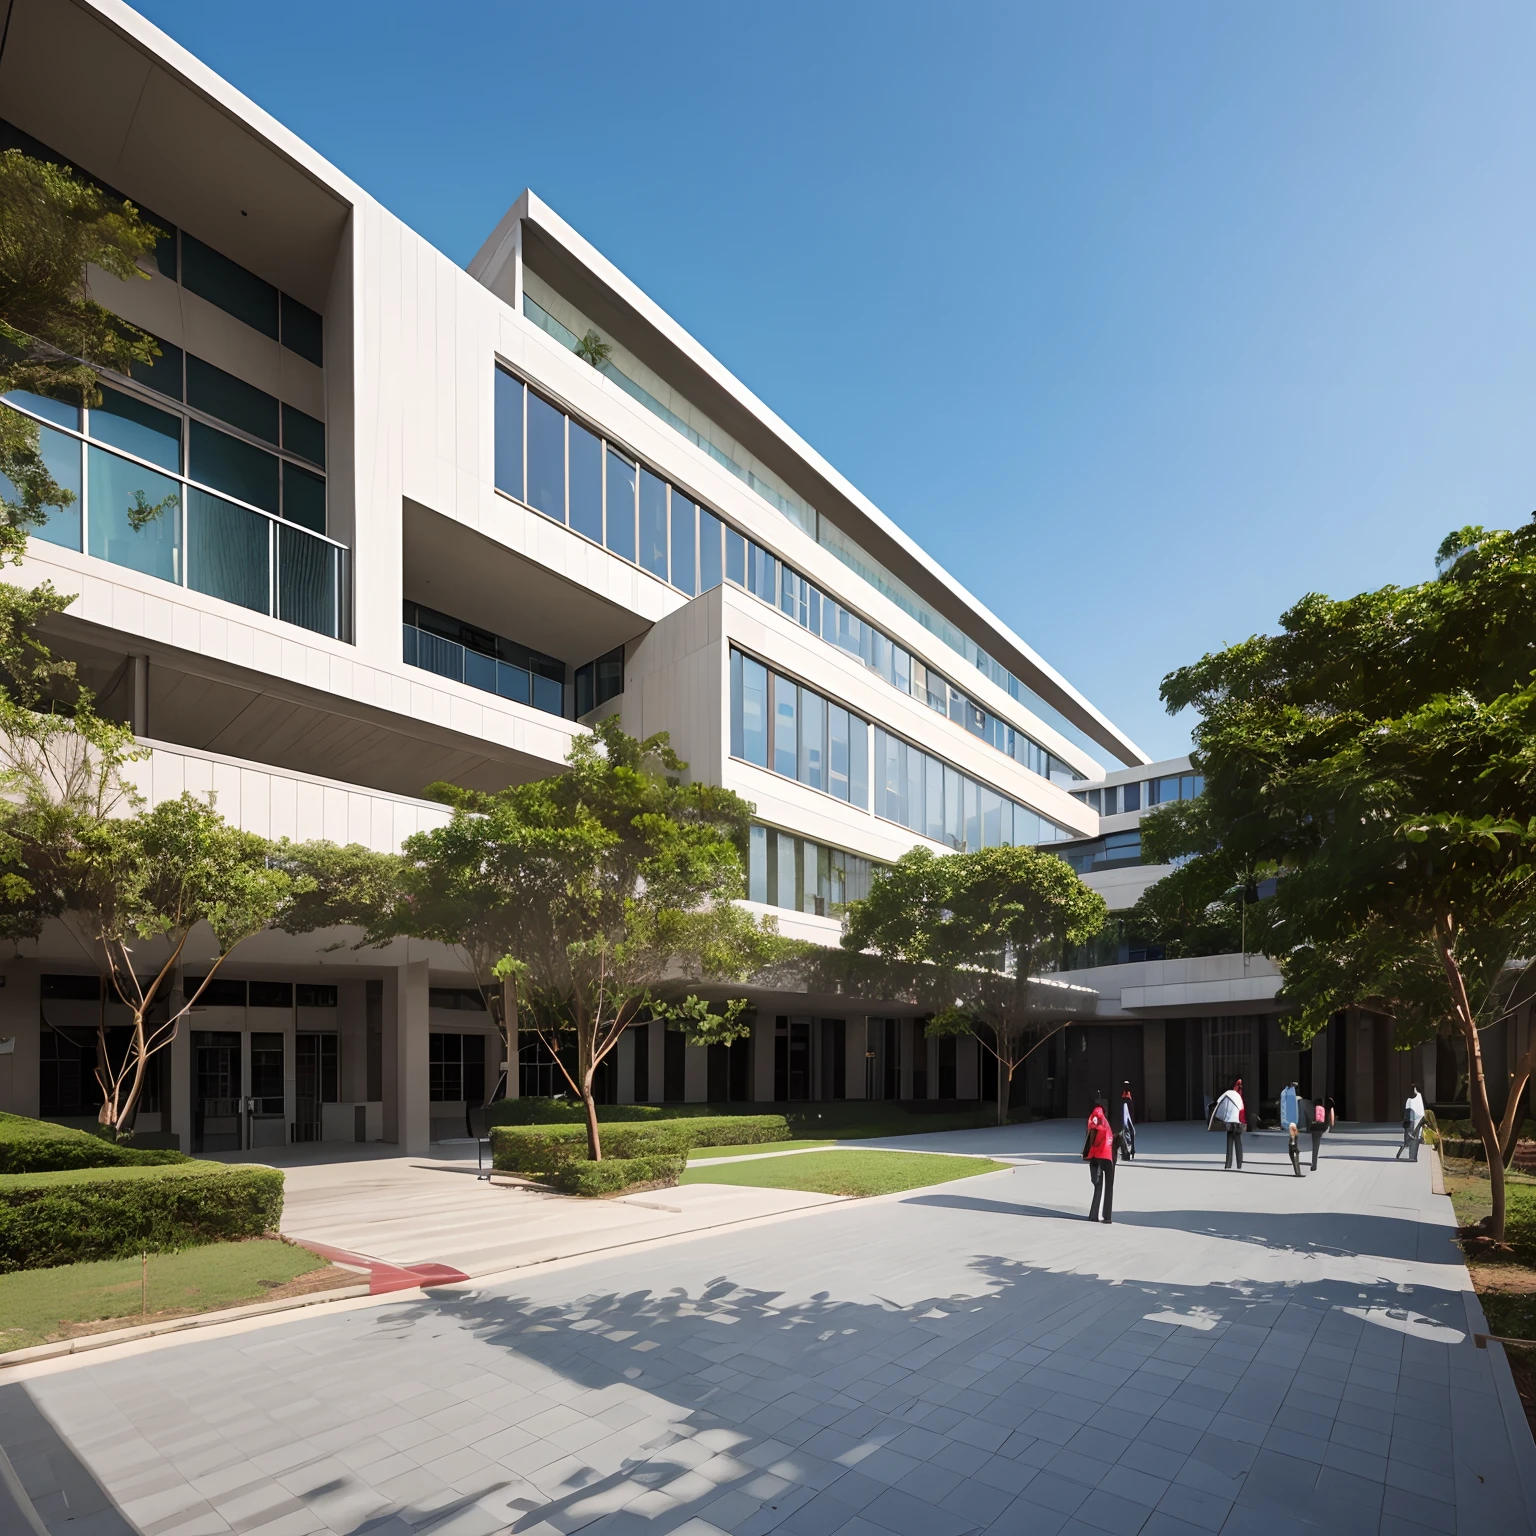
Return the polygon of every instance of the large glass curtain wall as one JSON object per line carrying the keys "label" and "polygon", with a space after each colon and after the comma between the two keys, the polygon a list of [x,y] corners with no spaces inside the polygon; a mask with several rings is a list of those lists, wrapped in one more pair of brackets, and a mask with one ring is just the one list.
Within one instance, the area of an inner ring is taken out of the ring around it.
{"label": "large glass curtain wall", "polygon": [[1195,773],[1183,773],[1073,793],[1073,797],[1083,802],[1103,816],[1131,813],[1158,805],[1196,798],[1203,792],[1203,776]]}
{"label": "large glass curtain wall", "polygon": [[877,727],[874,733],[874,814],[951,847],[970,851],[995,846],[1032,846],[1071,837],[1072,833],[937,758]]}
{"label": "large glass curtain wall", "polygon": [[30,535],[336,638],[346,638],[346,549],[304,523],[324,516],[324,481],[319,475],[181,410],[168,410],[124,389],[102,386],[100,404],[87,409],[19,391],[6,397],[8,404],[38,421],[41,454],[56,482],[75,498],[67,508],[52,508]]}
{"label": "large glass curtain wall", "polygon": [[866,858],[762,825],[753,825],[749,832],[748,899],[760,903],[821,916],[838,916],[848,902],[868,897],[875,865]]}
{"label": "large glass curtain wall", "polygon": [[503,368],[495,372],[495,482],[498,489],[692,596],[730,581],[872,669],[893,686],[976,735],[1029,770],[1058,783],[1077,783],[1085,777],[1031,738],[977,704],[945,678],[670,482],[550,402]]}

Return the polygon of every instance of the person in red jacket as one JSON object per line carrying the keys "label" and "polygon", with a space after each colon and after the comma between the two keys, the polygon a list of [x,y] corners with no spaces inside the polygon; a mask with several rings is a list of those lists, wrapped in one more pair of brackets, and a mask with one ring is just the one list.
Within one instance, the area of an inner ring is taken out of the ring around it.
{"label": "person in red jacket", "polygon": [[1113,1186],[1115,1169],[1114,1156],[1114,1135],[1104,1109],[1103,1094],[1097,1096],[1087,1122],[1087,1132],[1082,1155],[1089,1165],[1094,1191],[1088,1220],[1099,1221],[1102,1197],[1102,1219],[1105,1224],[1112,1223]]}

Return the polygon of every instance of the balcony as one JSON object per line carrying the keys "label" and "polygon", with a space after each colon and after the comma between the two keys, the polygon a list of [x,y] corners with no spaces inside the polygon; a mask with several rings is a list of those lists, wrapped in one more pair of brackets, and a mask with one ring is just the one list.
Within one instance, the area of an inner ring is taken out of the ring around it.
{"label": "balcony", "polygon": [[473,649],[409,623],[403,623],[403,659],[406,664],[557,716],[564,716],[564,683]]}
{"label": "balcony", "polygon": [[336,639],[348,639],[346,547],[317,532],[216,491],[181,473],[179,444],[169,444],[169,453],[158,453],[166,434],[145,431],[141,447],[155,458],[101,445],[70,424],[82,415],[74,408],[26,395],[8,405],[37,421],[42,456],[54,480],[76,498],[67,508],[51,508],[44,524],[30,530],[31,538],[73,550]]}

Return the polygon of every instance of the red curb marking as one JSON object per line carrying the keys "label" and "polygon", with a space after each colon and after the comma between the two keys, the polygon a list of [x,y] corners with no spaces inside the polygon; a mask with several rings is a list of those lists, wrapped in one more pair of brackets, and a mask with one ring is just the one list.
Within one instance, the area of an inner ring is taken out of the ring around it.
{"label": "red curb marking", "polygon": [[466,1282],[470,1276],[449,1266],[434,1262],[423,1262],[399,1265],[313,1241],[295,1239],[298,1245],[329,1260],[365,1269],[369,1276],[369,1291],[372,1296],[407,1289]]}

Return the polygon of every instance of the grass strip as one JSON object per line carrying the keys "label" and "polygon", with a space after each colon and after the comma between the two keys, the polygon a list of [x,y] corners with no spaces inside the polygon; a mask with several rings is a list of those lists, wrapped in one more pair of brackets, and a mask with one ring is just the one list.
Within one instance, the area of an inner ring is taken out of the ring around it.
{"label": "grass strip", "polygon": [[985,1158],[916,1153],[830,1149],[791,1157],[758,1159],[725,1166],[691,1169],[683,1174],[682,1182],[728,1184],[853,1196],[870,1196],[923,1187],[1001,1170],[1009,1165]]}
{"label": "grass strip", "polygon": [[[91,1324],[116,1323],[122,1326],[269,1299],[302,1278],[317,1278],[331,1266],[313,1253],[275,1238],[210,1244],[170,1254],[151,1254],[142,1271],[140,1258],[86,1262],[0,1275],[0,1353],[92,1331]],[[147,1278],[147,1297],[141,1295],[141,1285]]]}
{"label": "grass strip", "polygon": [[743,1144],[728,1146],[696,1148],[690,1155],[690,1163],[696,1159],[731,1158],[750,1156],[774,1155],[783,1152],[808,1148],[829,1147],[835,1144],[831,1140],[790,1140],[765,1144]]}

